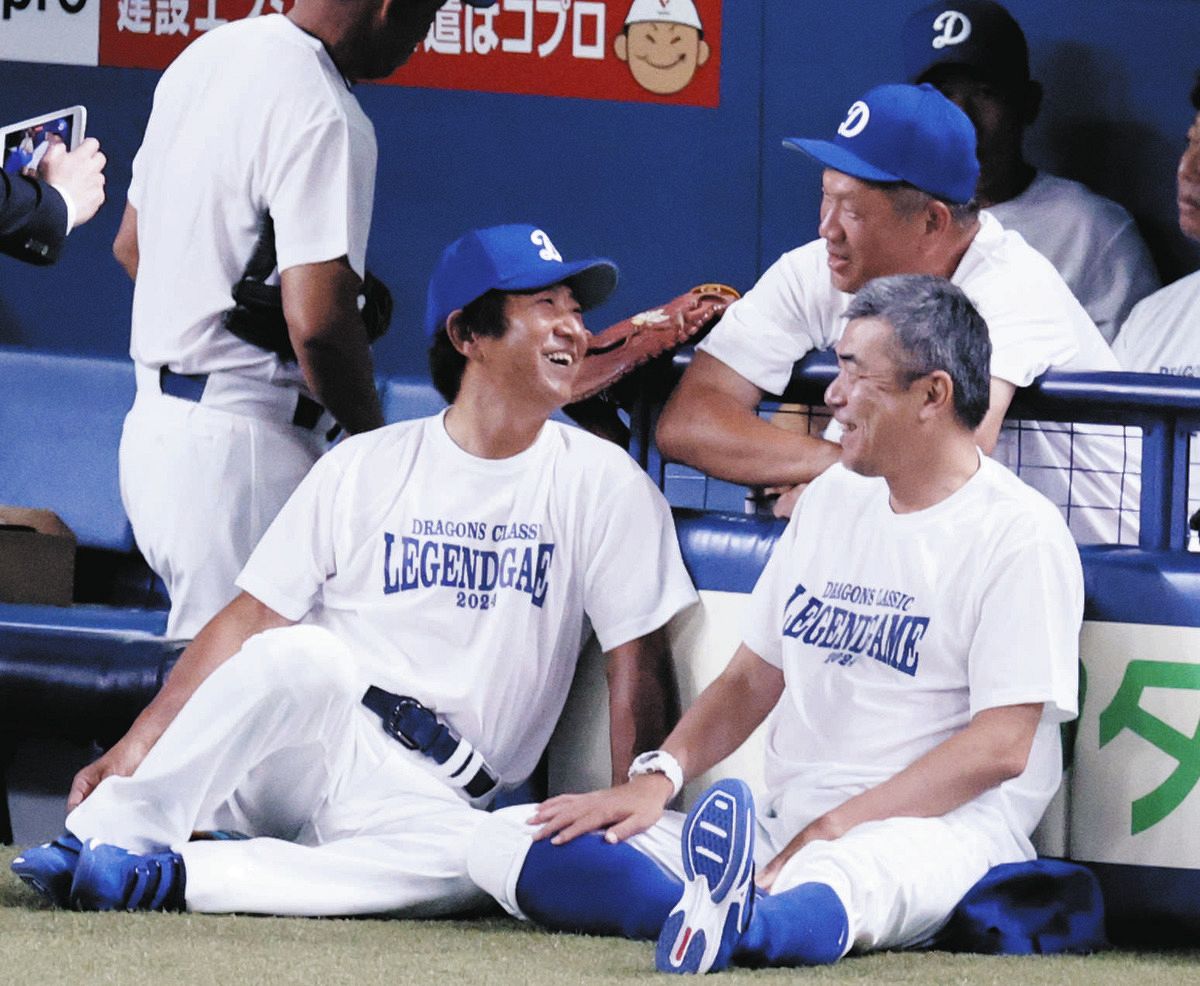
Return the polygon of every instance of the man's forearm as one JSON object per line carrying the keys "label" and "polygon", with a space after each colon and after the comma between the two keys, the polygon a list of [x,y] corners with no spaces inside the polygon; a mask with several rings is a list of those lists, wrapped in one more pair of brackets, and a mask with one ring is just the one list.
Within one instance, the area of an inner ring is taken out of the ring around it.
{"label": "man's forearm", "polygon": [[349,433],[354,434],[375,429],[383,424],[382,412],[375,384],[370,349],[360,319],[356,312],[354,318],[360,324],[307,339],[297,350],[297,357],[308,385],[317,399]]}
{"label": "man's forearm", "polygon": [[335,260],[299,265],[281,271],[280,283],[284,315],[292,345],[308,386],[316,397],[349,433],[358,433],[379,427],[383,421],[373,373],[373,365],[367,332],[358,308],[358,295],[363,281],[344,257]]}
{"label": "man's forearm", "polygon": [[945,741],[885,782],[851,799],[829,812],[822,822],[834,838],[864,822],[895,817],[938,817],[958,808],[1024,771],[1042,711],[1041,703],[983,710],[968,727]]}
{"label": "man's forearm", "polygon": [[839,445],[777,427],[758,417],[756,411],[763,392],[730,367],[706,353],[698,352],[663,412],[657,431],[657,444],[666,458],[688,464],[718,478],[749,485],[790,486],[811,481],[841,457]]}
{"label": "man's forearm", "polygon": [[727,668],[701,694],[663,744],[663,749],[673,754],[681,765],[685,781],[693,779],[711,768],[739,748],[775,706],[783,689],[783,673],[769,665],[743,644],[739,648]]}
{"label": "man's forearm", "polygon": [[810,482],[840,459],[841,449],[838,444],[778,427],[763,419],[738,409],[711,406],[688,413],[688,428],[663,450],[668,458],[691,466],[713,477],[740,484],[759,486],[791,486]]}
{"label": "man's forearm", "polygon": [[129,731],[147,750],[155,743],[203,681],[242,647],[249,638],[265,630],[291,623],[247,593],[242,593],[204,627],[182,654],[161,690],[137,718]]}
{"label": "man's forearm", "polygon": [[613,785],[626,780],[629,765],[638,754],[658,747],[678,720],[679,700],[665,632],[659,630],[613,649],[608,655],[607,670],[610,712],[610,747]]}
{"label": "man's forearm", "polygon": [[869,822],[901,817],[927,818],[943,816],[1006,781],[1019,775],[1024,769],[1042,713],[1041,703],[988,709],[976,715],[968,727],[937,746],[886,781],[850,799],[811,822],[791,839],[785,848],[760,871],[757,884],[768,892],[785,864],[810,842],[836,840],[857,826]]}

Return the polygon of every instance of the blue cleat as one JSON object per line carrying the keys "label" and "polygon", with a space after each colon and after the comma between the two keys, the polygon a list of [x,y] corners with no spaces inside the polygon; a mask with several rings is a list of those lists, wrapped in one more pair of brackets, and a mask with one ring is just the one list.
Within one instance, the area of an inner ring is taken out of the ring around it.
{"label": "blue cleat", "polygon": [[82,844],[73,834],[65,832],[53,841],[29,848],[12,860],[11,869],[22,881],[58,907],[65,908],[70,907],[70,892]]}
{"label": "blue cleat", "polygon": [[754,845],[755,821],[753,801],[749,786],[737,779],[725,779],[713,785],[699,799],[686,818],[682,835],[683,864],[687,880],[682,896],[668,916],[658,939],[655,958],[658,971],[679,974],[698,974],[722,970],[730,964],[736,944],[749,923],[754,897]]}
{"label": "blue cleat", "polygon": [[83,846],[71,889],[71,901],[77,909],[90,911],[139,910],[184,911],[185,866],[181,856],[173,851],[139,854],[111,845],[92,842]]}

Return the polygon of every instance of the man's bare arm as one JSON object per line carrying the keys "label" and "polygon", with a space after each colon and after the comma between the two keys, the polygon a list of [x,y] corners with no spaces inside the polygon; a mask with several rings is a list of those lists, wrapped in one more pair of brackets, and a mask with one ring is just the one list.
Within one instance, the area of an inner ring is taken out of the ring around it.
{"label": "man's bare arm", "polygon": [[995,377],[991,378],[989,408],[987,413],[975,432],[976,443],[986,455],[991,455],[995,448],[1004,419],[1016,390],[1015,386],[1007,381]]}
{"label": "man's bare arm", "polygon": [[112,249],[114,256],[132,280],[136,281],[139,262],[139,252],[137,226],[137,213],[135,208],[127,202],[117,234],[114,240]]}
{"label": "man's bare arm", "polygon": [[726,364],[704,352],[697,352],[664,410],[655,436],[660,450],[670,460],[686,463],[712,476],[746,485],[787,486],[809,482],[840,458],[840,445],[775,426],[755,414],[763,392]]}
{"label": "man's bare arm", "polygon": [[678,721],[679,701],[665,630],[660,629],[614,648],[607,655],[607,675],[610,711],[610,743],[613,785],[624,782],[631,762],[639,753],[659,747],[673,725]]}
{"label": "man's bare arm", "polygon": [[1041,702],[987,709],[977,714],[966,728],[946,740],[888,780],[852,798],[807,825],[759,875],[758,884],[768,890],[786,861],[811,841],[836,839],[863,822],[899,817],[937,817],[955,809],[1024,771],[1043,709]]}
{"label": "man's bare arm", "polygon": [[281,272],[281,287],[284,315],[293,347],[309,388],[349,433],[358,433],[379,427],[383,420],[373,374],[373,365],[366,328],[358,309],[358,295],[362,281],[343,256],[337,260],[294,266]]}
{"label": "man's bare arm", "polygon": [[80,771],[75,777],[68,798],[67,809],[72,810],[89,795],[105,777],[131,775],[202,682],[216,669],[240,649],[250,637],[266,630],[292,623],[248,593],[242,592],[204,627],[184,652],[159,693],[137,718],[124,737],[100,758]]}
{"label": "man's bare arm", "polygon": [[[700,775],[740,747],[776,704],[784,686],[782,671],[768,664],[743,643],[724,672],[705,689],[661,747],[675,756],[682,768],[685,781]],[[672,795],[671,783],[663,774],[645,774],[603,791],[579,795],[561,795],[544,802],[530,821],[541,826],[536,839],[551,837],[555,843],[563,843],[588,832],[606,828],[605,838],[611,842],[621,841],[646,829],[657,821]]]}

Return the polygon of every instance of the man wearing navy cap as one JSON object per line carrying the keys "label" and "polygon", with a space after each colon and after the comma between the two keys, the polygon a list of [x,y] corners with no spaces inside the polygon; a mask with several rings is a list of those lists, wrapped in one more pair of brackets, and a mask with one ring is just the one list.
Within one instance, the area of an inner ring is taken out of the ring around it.
{"label": "man wearing navy cap", "polygon": [[1120,205],[1091,191],[1083,184],[1038,170],[1025,160],[1022,146],[1025,130],[1035,121],[1043,97],[1040,85],[1030,77],[1028,46],[1019,24],[1003,6],[991,0],[937,0],[912,14],[902,29],[906,74],[913,82],[930,82],[965,111],[976,128],[980,173],[975,199],[1007,228],[1017,231],[1054,265],[1110,344],[1133,305],[1158,287],[1159,278],[1151,256],[1131,215]]}
{"label": "man wearing navy cap", "polygon": [[[783,142],[823,164],[819,239],[783,255],[745,296],[733,304],[702,344],[661,418],[656,438],[665,455],[723,479],[754,485],[795,487],[808,482],[840,458],[838,444],[777,426],[755,416],[761,397],[785,390],[795,362],[811,350],[830,348],[840,336],[851,294],[872,278],[901,272],[945,276],[968,293],[989,326],[993,346],[991,404],[975,436],[983,450],[1014,470],[1020,461],[1036,467],[1022,476],[1064,510],[1077,542],[1128,543],[1136,539],[1137,483],[1122,475],[1124,452],[1120,438],[1077,438],[1056,425],[1046,431],[1028,423],[1019,435],[1000,429],[1013,394],[1047,369],[1116,370],[1116,361],[1091,320],[1049,262],[974,203],[978,176],[974,128],[965,114],[931,86],[882,85],[853,102],[832,141],[791,138]],[[789,513],[798,490],[780,497],[779,512]]]}
{"label": "man wearing navy cap", "polygon": [[[307,915],[391,912],[426,915],[463,911],[486,899],[466,875],[466,849],[484,806],[531,776],[561,712],[584,638],[585,613],[609,662],[613,777],[622,778],[635,755],[663,739],[675,708],[663,624],[697,598],[682,563],[668,506],[641,469],[614,444],[547,419],[568,400],[587,345],[581,311],[602,302],[616,285],[616,268],[606,260],[565,261],[546,231],[528,224],[473,230],[446,249],[431,279],[427,315],[435,373],[452,405],[441,414],[348,438],[318,462],[271,525],[238,579],[239,595],[199,633],[160,693],[115,748],[76,780],[84,801],[68,817],[63,838],[16,858],[14,871],[57,903],[89,909],[178,909]],[[247,838],[188,841],[195,830],[233,831]]]}

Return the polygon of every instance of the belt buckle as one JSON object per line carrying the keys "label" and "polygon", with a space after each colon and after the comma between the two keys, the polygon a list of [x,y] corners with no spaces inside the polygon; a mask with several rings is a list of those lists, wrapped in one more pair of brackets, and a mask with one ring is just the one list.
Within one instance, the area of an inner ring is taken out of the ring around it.
{"label": "belt buckle", "polygon": [[386,731],[404,747],[410,750],[419,750],[418,742],[401,730],[399,723],[402,717],[410,707],[425,712],[429,712],[419,701],[410,697],[401,697],[394,705],[384,723]]}

